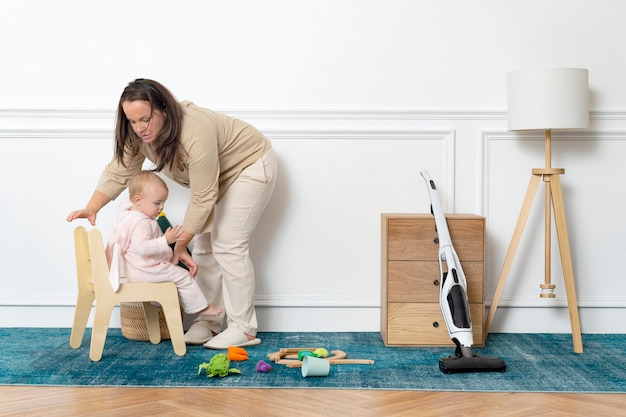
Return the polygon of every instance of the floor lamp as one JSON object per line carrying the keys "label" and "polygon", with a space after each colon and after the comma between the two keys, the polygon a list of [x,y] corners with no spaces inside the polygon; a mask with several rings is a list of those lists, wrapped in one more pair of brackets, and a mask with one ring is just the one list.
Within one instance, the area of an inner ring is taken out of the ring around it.
{"label": "floor lamp", "polygon": [[540,298],[554,298],[555,285],[551,281],[551,230],[553,210],[570,319],[574,349],[575,353],[582,353],[583,349],[571,258],[560,178],[565,169],[551,167],[551,132],[555,129],[572,129],[587,128],[589,120],[589,102],[588,73],[587,69],[571,68],[528,70],[516,71],[508,74],[508,130],[545,130],[545,167],[532,169],[532,176],[497,284],[485,325],[485,335],[488,333],[496,311],[500,297],[509,273],[534,199],[541,179],[545,184],[545,272],[544,281],[540,286]]}

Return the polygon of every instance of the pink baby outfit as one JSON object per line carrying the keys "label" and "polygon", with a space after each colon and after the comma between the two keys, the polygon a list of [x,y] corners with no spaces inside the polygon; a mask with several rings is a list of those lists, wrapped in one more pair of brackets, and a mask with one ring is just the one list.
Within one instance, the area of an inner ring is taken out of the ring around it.
{"label": "pink baby outfit", "polygon": [[131,210],[122,210],[116,217],[109,236],[107,251],[110,260],[112,248],[116,242],[120,245],[126,276],[129,282],[174,282],[177,287],[181,304],[185,312],[189,314],[197,313],[207,308],[209,304],[195,280],[187,270],[171,263],[173,252],[159,226],[157,222],[139,211]]}

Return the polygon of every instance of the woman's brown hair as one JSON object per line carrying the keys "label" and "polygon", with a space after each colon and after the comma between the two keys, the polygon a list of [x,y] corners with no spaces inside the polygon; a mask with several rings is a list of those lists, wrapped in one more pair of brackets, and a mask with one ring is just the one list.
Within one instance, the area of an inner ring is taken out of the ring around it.
{"label": "woman's brown hair", "polygon": [[155,149],[156,157],[154,170],[158,172],[167,166],[171,168],[178,158],[181,151],[179,147],[182,122],[182,108],[171,92],[161,84],[153,80],[139,78],[129,83],[123,92],[118,103],[115,133],[115,140],[114,151],[116,159],[125,166],[124,159],[125,153],[132,157],[140,153],[143,142],[132,129],[122,107],[124,102],[140,100],[148,102],[152,110],[157,109],[165,114],[164,125],[155,142]]}

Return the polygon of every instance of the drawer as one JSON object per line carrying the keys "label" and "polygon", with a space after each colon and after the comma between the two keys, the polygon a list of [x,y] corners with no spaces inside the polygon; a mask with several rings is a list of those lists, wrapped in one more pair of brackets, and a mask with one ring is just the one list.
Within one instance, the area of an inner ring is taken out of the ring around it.
{"label": "drawer", "polygon": [[[409,302],[428,303],[439,302],[439,290],[440,270],[438,261],[389,261],[387,265],[387,302]],[[466,277],[469,303],[483,303],[483,275],[484,264],[480,262],[463,262],[461,266]]]}
{"label": "drawer", "polygon": [[[389,260],[438,260],[439,243],[434,218],[412,218],[403,217],[399,218],[387,218],[387,256]],[[461,261],[484,261],[484,218],[477,216],[473,218],[459,218],[447,217],[447,223],[454,248]]]}
{"label": "drawer", "polygon": [[[388,303],[388,309],[387,336],[386,345],[402,345],[437,346],[454,345],[450,338],[438,303]],[[483,323],[484,309],[482,304],[470,303],[470,313],[472,318],[474,346],[480,346],[484,345],[483,334]]]}

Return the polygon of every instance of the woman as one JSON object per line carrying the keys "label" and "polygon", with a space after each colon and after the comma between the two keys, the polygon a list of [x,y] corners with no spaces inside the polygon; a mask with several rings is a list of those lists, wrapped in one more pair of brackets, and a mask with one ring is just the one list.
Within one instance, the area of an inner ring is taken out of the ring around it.
{"label": "woman", "polygon": [[[85,217],[94,226],[98,211],[115,198],[126,188],[130,178],[141,169],[146,158],[154,164],[154,170],[162,173],[174,181],[190,189],[191,197],[183,222],[183,230],[175,245],[173,263],[184,262],[195,277],[210,304],[225,309],[228,327],[222,332],[223,324],[219,317],[198,317],[185,335],[187,344],[200,344],[213,349],[226,349],[230,346],[246,346],[260,344],[260,339],[256,338],[258,325],[254,306],[255,278],[253,266],[249,256],[249,240],[273,192],[277,173],[276,159],[270,143],[257,129],[239,120],[199,107],[188,101],[178,102],[164,86],[154,80],[136,79],[124,89],[118,104],[113,159],[105,168],[91,198],[84,208],[69,213],[67,221]],[[195,236],[192,257],[187,252],[187,246]]]}

